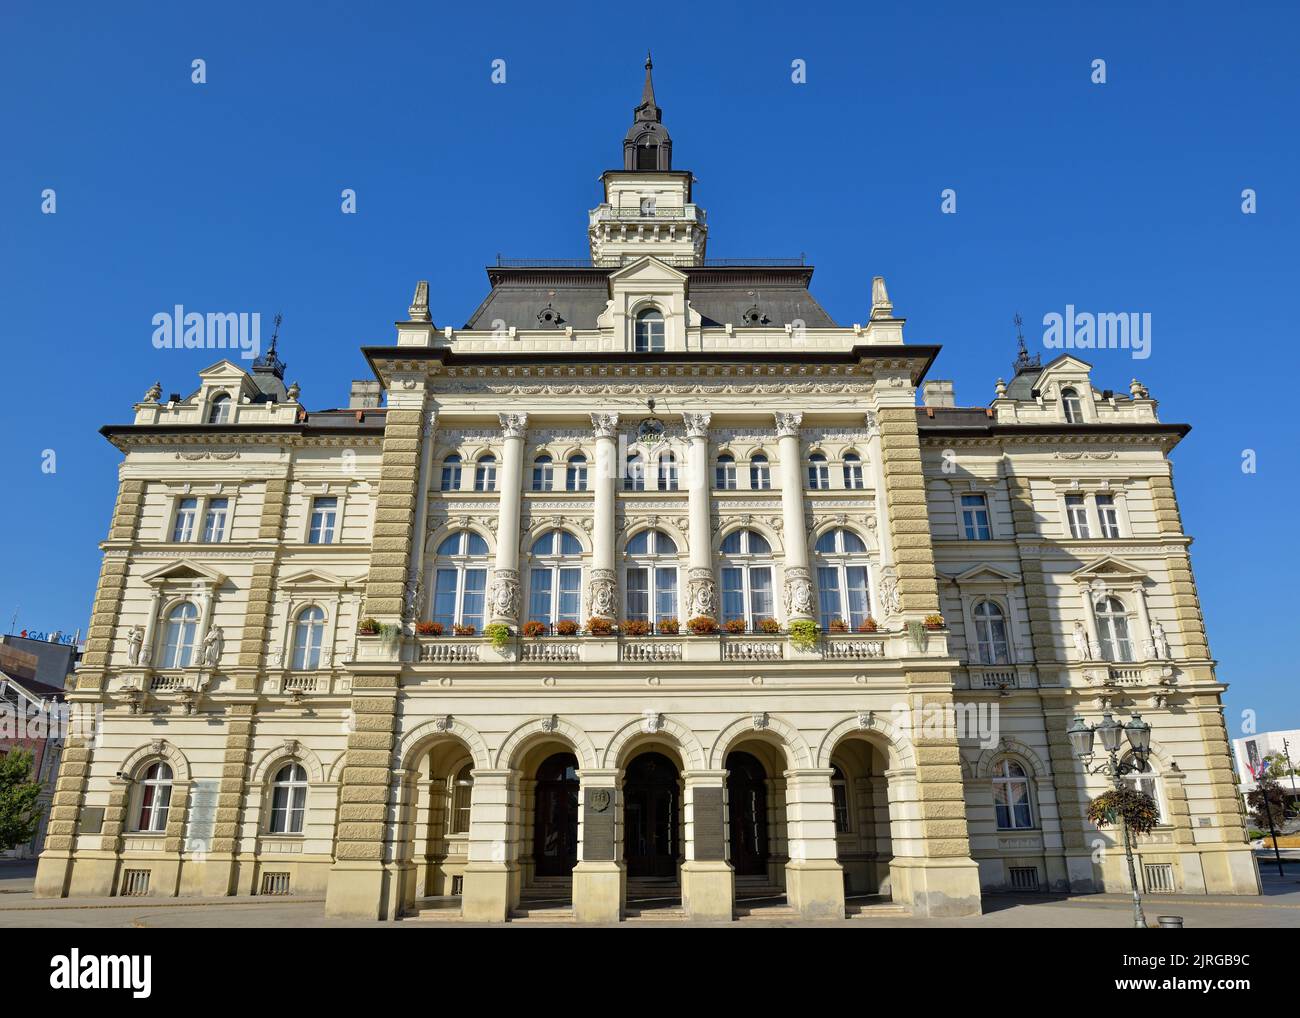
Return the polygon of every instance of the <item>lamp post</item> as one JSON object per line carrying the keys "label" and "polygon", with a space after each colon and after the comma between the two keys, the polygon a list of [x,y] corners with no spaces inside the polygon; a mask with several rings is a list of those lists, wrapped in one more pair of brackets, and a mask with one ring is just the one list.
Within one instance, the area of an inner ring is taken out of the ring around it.
{"label": "lamp post", "polygon": [[[1121,724],[1107,711],[1099,723],[1090,726],[1080,717],[1076,717],[1066,734],[1076,755],[1084,762],[1085,768],[1089,773],[1103,774],[1109,777],[1115,790],[1121,792],[1124,788],[1123,777],[1131,772],[1147,772],[1150,747],[1151,726],[1142,720],[1140,715],[1134,714],[1127,724]],[[1134,905],[1134,924],[1136,928],[1147,928],[1138,887],[1131,837],[1127,821],[1121,812],[1120,819]],[[1095,737],[1100,737],[1106,758],[1096,765],[1092,764]],[[1131,749],[1132,763],[1124,762],[1119,755],[1126,735]]]}

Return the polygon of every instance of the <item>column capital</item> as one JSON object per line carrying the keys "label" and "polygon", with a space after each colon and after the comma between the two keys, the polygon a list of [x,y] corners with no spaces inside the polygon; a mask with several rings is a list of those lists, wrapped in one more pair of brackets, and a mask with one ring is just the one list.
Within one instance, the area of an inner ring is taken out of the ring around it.
{"label": "column capital", "polygon": [[526,432],[528,419],[527,413],[499,413],[499,419],[505,438],[523,438]]}
{"label": "column capital", "polygon": [[803,416],[803,412],[795,411],[793,412],[774,412],[774,418],[778,437],[798,437]]}
{"label": "column capital", "polygon": [[601,412],[599,413],[591,413],[590,417],[596,438],[615,438],[619,421],[619,414],[615,412]]}
{"label": "column capital", "polygon": [[698,413],[683,413],[682,417],[687,436],[692,439],[707,438],[712,415],[708,412],[700,412]]}

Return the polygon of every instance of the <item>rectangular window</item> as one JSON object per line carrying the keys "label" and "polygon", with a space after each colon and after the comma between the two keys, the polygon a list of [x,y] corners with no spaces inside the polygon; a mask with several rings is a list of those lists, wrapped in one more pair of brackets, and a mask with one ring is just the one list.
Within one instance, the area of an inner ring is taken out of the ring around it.
{"label": "rectangular window", "polygon": [[1077,539],[1088,539],[1091,535],[1087,515],[1085,498],[1081,495],[1070,495],[1065,498],[1066,511],[1069,529],[1071,537]]}
{"label": "rectangular window", "polygon": [[457,585],[457,570],[453,568],[437,569],[432,610],[432,620],[441,624],[448,633],[455,622],[455,616]]}
{"label": "rectangular window", "polygon": [[721,569],[722,589],[722,616],[724,620],[745,617],[744,600],[743,571],[739,568],[730,567]]}
{"label": "rectangular window", "polygon": [[846,570],[847,590],[849,601],[849,624],[856,631],[859,625],[864,623],[870,612],[869,598],[867,580],[867,570],[865,566],[847,566]]}
{"label": "rectangular window", "polygon": [[655,570],[655,622],[667,618],[675,618],[677,614],[677,570],[673,567],[660,567]]}
{"label": "rectangular window", "polygon": [[557,621],[565,619],[577,621],[580,615],[581,607],[581,568],[560,568],[559,573],[559,585],[557,613]]}
{"label": "rectangular window", "polygon": [[835,829],[837,834],[850,833],[849,814],[847,788],[843,780],[833,780],[832,785]]}
{"label": "rectangular window", "polygon": [[649,619],[649,604],[650,600],[649,583],[649,568],[628,568],[627,573],[627,618],[631,620],[644,621]]}
{"label": "rectangular window", "polygon": [[986,541],[991,539],[991,528],[986,496],[982,494],[961,495],[962,519],[965,539]]}
{"label": "rectangular window", "polygon": [[820,624],[823,631],[829,631],[831,620],[843,617],[839,584],[838,569],[834,567],[818,567],[818,589]]}
{"label": "rectangular window", "polygon": [[226,497],[209,500],[206,512],[203,541],[209,543],[220,543],[224,538],[229,510],[229,501]]}
{"label": "rectangular window", "polygon": [[309,543],[314,544],[334,544],[335,536],[338,502],[337,497],[320,497],[313,500],[310,522]]}
{"label": "rectangular window", "polygon": [[552,589],[552,569],[533,569],[531,573],[529,615],[529,619],[543,622],[549,624],[553,621],[551,615]]}
{"label": "rectangular window", "polygon": [[995,782],[993,788],[997,827],[1001,830],[1007,830],[1031,828],[1032,824],[1028,784],[1027,782],[1008,781],[1010,782]]}
{"label": "rectangular window", "polygon": [[770,567],[750,567],[749,572],[751,591],[751,613],[749,621],[751,628],[756,627],[758,622],[774,616],[772,581],[772,571]]}
{"label": "rectangular window", "polygon": [[1097,495],[1096,504],[1103,538],[1116,539],[1121,536],[1120,532],[1118,508],[1112,495]]}
{"label": "rectangular window", "polygon": [[197,511],[198,502],[197,498],[182,498],[178,504],[172,536],[172,542],[187,542],[193,540]]}
{"label": "rectangular window", "polygon": [[464,574],[464,587],[461,610],[461,624],[474,626],[477,631],[482,631],[484,621],[487,571],[483,569],[465,569]]}

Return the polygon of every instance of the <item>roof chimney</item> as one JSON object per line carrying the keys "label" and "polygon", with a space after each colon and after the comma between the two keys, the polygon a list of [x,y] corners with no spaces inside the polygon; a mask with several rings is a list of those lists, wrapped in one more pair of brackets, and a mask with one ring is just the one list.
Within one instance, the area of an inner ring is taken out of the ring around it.
{"label": "roof chimney", "polygon": [[922,383],[922,401],[924,406],[931,407],[952,408],[956,406],[954,388],[954,383],[950,380],[933,380]]}
{"label": "roof chimney", "polygon": [[381,383],[373,380],[354,380],[351,384],[350,396],[348,405],[349,409],[367,409],[378,408],[380,404],[382,389]]}

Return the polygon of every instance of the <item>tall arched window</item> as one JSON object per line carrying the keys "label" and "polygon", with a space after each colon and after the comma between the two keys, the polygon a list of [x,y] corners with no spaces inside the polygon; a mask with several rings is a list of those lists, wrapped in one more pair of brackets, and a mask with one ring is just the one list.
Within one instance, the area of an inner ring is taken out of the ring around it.
{"label": "tall arched window", "polygon": [[1096,602],[1095,607],[1096,622],[1103,660],[1115,662],[1128,662],[1133,660],[1132,648],[1129,632],[1127,616],[1122,602],[1113,597],[1104,597]]}
{"label": "tall arched window", "polygon": [[314,670],[319,667],[324,633],[325,615],[322,609],[315,606],[304,608],[297,616],[294,629],[294,641],[292,659],[292,668],[296,670]]}
{"label": "tall arched window", "polygon": [[1023,766],[1015,760],[1003,758],[994,765],[992,782],[997,828],[1001,830],[1025,829],[1034,827],[1033,821],[1029,779]]}
{"label": "tall arched window", "polygon": [[769,490],[771,486],[771,476],[768,458],[763,453],[754,453],[750,459],[750,488],[754,490]]}
{"label": "tall arched window", "polygon": [[210,424],[224,424],[230,422],[232,413],[232,400],[227,394],[219,394],[211,402],[208,420]]}
{"label": "tall arched window", "polygon": [[570,491],[586,491],[588,482],[587,458],[581,454],[575,454],[569,458],[567,464],[565,490]]}
{"label": "tall arched window", "polygon": [[645,483],[646,466],[645,459],[640,453],[635,452],[628,455],[626,461],[626,469],[623,481],[624,490],[633,491],[645,491]]}
{"label": "tall arched window", "polygon": [[755,629],[762,620],[773,617],[774,612],[771,549],[769,542],[756,531],[746,529],[731,532],[721,541],[722,567],[722,612],[724,621],[743,619],[749,629]]}
{"label": "tall arched window", "polygon": [[826,457],[820,453],[814,453],[809,456],[808,467],[808,485],[811,490],[823,490],[829,488],[829,469]]}
{"label": "tall arched window", "polygon": [[982,600],[973,608],[979,662],[983,664],[1000,664],[1009,663],[1010,657],[1005,616],[1000,605],[990,600]]}
{"label": "tall arched window", "polygon": [[497,465],[495,456],[491,454],[485,454],[478,459],[476,466],[474,491],[479,492],[492,492],[496,490]]}
{"label": "tall arched window", "polygon": [[578,539],[566,531],[556,529],[546,532],[534,542],[531,551],[532,565],[530,575],[529,619],[551,626],[562,620],[579,621],[581,612],[582,548]]}
{"label": "tall arched window", "polygon": [[1076,390],[1072,388],[1066,388],[1061,390],[1061,404],[1066,423],[1082,423],[1083,417],[1081,400]]}
{"label": "tall arched window", "polygon": [[549,454],[541,454],[534,461],[532,475],[532,491],[552,491],[554,487],[554,466],[552,458]]}
{"label": "tall arched window", "polygon": [[180,668],[189,667],[193,662],[197,632],[198,610],[193,603],[187,601],[176,605],[168,613],[164,627],[164,641],[162,659],[162,668]]}
{"label": "tall arched window", "polygon": [[715,487],[720,490],[735,490],[737,486],[737,480],[735,459],[732,455],[724,453],[717,456],[715,471]]}
{"label": "tall arched window", "polygon": [[473,767],[472,763],[466,763],[457,773],[452,782],[448,834],[468,834],[470,826],[472,791],[473,782],[472,775]]}
{"label": "tall arched window", "polygon": [[855,453],[849,452],[843,456],[843,481],[845,489],[858,490],[864,488],[864,478],[861,458]]}
{"label": "tall arched window", "polygon": [[171,768],[166,762],[156,761],[147,767],[140,782],[139,805],[137,816],[136,830],[142,832],[162,832],[166,830],[172,787],[173,773]]}
{"label": "tall arched window", "polygon": [[666,452],[659,457],[659,471],[658,490],[673,491],[678,490],[679,484],[678,466],[674,455],[670,452]]}
{"label": "tall arched window", "polygon": [[678,567],[677,562],[678,548],[670,536],[659,530],[645,530],[628,539],[626,547],[627,564],[625,574],[626,616],[629,620],[657,622],[667,618],[677,618]]}
{"label": "tall arched window", "polygon": [[661,312],[655,309],[648,309],[643,311],[637,316],[635,324],[635,351],[639,353],[656,352],[663,352],[665,348],[665,325],[664,318]]}
{"label": "tall arched window", "polygon": [[462,458],[457,454],[451,454],[444,459],[442,467],[440,489],[444,491],[455,491],[460,489],[462,472]]}
{"label": "tall arched window", "polygon": [[298,762],[290,762],[281,767],[273,780],[269,830],[275,834],[303,834],[308,788],[307,776],[303,767]]}
{"label": "tall arched window", "polygon": [[819,608],[819,620],[823,631],[830,630],[833,622],[838,621],[854,631],[863,624],[870,614],[870,604],[866,545],[858,535],[843,528],[837,528],[823,533],[816,543]]}
{"label": "tall arched window", "polygon": [[456,625],[469,625],[481,630],[484,620],[488,565],[488,546],[483,537],[471,531],[461,531],[450,535],[441,542],[436,552],[434,592],[432,602],[432,620],[441,624],[447,630]]}

